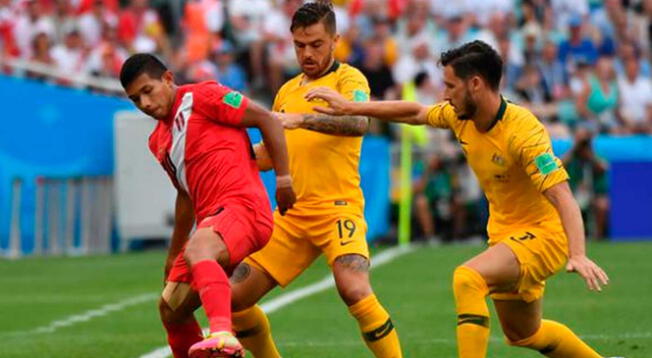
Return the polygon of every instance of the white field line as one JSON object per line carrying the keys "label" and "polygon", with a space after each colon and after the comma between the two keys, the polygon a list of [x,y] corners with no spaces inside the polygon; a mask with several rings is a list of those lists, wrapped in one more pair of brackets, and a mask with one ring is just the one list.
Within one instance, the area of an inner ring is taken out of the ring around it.
{"label": "white field line", "polygon": [[148,301],[152,301],[159,297],[160,293],[147,293],[132,297],[113,303],[105,305],[95,309],[92,309],[82,313],[69,316],[62,319],[53,321],[47,325],[37,327],[31,330],[27,331],[10,332],[9,335],[20,334],[52,333],[61,328],[72,326],[78,323],[90,321],[91,319],[104,316],[114,312],[122,310],[128,307],[140,304]]}
{"label": "white field line", "polygon": [[[295,342],[289,341],[281,341],[276,344],[281,347],[296,347],[300,346],[317,347],[331,347],[335,346],[342,347],[352,347],[362,345],[361,340],[351,340],[345,341],[339,340],[330,342],[321,340],[319,341],[309,341],[304,340]],[[630,339],[652,338],[652,332],[640,332],[638,333],[624,333],[616,335],[594,334],[579,335],[584,340],[602,341]],[[457,344],[455,339],[437,338],[415,339],[410,339],[408,336],[404,341],[419,345],[434,344],[453,345]],[[172,354],[169,347],[162,347],[140,357],[141,358],[164,358]],[[490,341],[496,343],[505,343],[504,338],[496,336],[491,336]]]}
{"label": "white field line", "polygon": [[[277,297],[261,305],[264,312],[271,313],[292,303],[303,298],[325,290],[335,285],[332,275],[328,275],[321,280],[308,286],[303,287],[299,289],[288,292]],[[372,258],[372,268],[378,267],[390,262],[400,256],[413,250],[410,246],[406,247],[398,247],[386,250],[377,255]]]}
{"label": "white field line", "polygon": [[[280,295],[275,298],[268,301],[261,305],[262,310],[269,314],[274,312],[288,305],[301,299],[328,289],[336,285],[331,274],[321,280],[309,285]],[[398,247],[385,250],[372,258],[372,269],[376,268],[388,263],[401,256],[414,250],[412,246]],[[140,356],[139,358],[165,358],[171,356],[171,351],[168,346],[164,346]]]}
{"label": "white field line", "polygon": [[172,354],[169,346],[164,346],[159,348],[158,348],[148,353],[141,355],[140,358],[161,358],[168,357]]}

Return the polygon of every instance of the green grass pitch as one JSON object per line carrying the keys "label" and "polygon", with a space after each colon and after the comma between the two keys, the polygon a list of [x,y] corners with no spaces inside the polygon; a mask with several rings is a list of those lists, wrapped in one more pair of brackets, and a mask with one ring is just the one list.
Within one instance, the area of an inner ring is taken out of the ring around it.
{"label": "green grass pitch", "polygon": [[[165,337],[157,316],[156,296],[162,287],[163,251],[119,255],[69,258],[30,258],[14,261],[0,260],[0,358],[56,358],[137,358],[166,344]],[[588,253],[610,274],[611,284],[603,293],[590,293],[578,276],[560,273],[549,281],[544,302],[544,316],[566,324],[604,355],[631,358],[651,358],[652,351],[652,242],[636,243],[592,243]],[[445,246],[421,248],[374,270],[372,280],[377,295],[391,314],[400,336],[405,358],[455,357],[455,319],[451,287],[451,275],[454,267],[482,250],[480,246]],[[285,358],[321,357],[372,357],[360,339],[356,324],[332,288],[288,305],[270,315],[274,336]],[[503,341],[495,314],[492,310],[491,340],[488,357],[515,358],[540,357],[537,353],[507,346]],[[322,259],[287,289],[274,291],[267,299],[322,279],[329,272]],[[111,306],[134,297],[142,297],[139,302],[125,307]],[[68,322],[60,326],[55,322]]]}

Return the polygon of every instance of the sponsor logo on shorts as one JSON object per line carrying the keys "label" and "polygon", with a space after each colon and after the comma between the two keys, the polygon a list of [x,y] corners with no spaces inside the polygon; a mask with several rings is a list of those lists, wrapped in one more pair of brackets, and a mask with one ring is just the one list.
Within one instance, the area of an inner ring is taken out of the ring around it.
{"label": "sponsor logo on shorts", "polygon": [[513,237],[515,236],[510,237],[511,240],[518,241],[532,240],[536,238],[537,237],[533,234],[529,232],[525,232],[525,235],[520,237]]}

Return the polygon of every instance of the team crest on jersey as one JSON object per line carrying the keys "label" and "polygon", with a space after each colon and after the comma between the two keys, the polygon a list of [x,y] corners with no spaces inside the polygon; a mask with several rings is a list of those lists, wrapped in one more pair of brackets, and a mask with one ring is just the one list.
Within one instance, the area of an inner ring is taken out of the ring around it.
{"label": "team crest on jersey", "polygon": [[506,165],[504,157],[503,157],[498,153],[494,153],[491,159],[492,162],[500,166],[504,166]]}
{"label": "team crest on jersey", "polygon": [[232,91],[228,93],[223,97],[223,103],[224,103],[232,107],[237,109],[241,106],[243,98],[242,94],[236,91]]}

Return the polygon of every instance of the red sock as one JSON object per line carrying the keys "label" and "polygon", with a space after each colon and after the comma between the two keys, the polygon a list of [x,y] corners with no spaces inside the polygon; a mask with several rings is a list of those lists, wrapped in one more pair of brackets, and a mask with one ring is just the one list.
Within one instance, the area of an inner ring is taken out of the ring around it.
{"label": "red sock", "polygon": [[188,358],[188,350],[193,344],[202,340],[203,338],[201,329],[198,323],[194,318],[191,321],[180,324],[169,323],[163,322],[165,328],[167,333],[168,342],[171,348],[174,358]]}
{"label": "red sock", "polygon": [[215,260],[205,260],[197,263],[192,267],[192,273],[193,277],[192,284],[194,289],[199,293],[202,304],[208,319],[211,332],[225,331],[232,332],[231,325],[231,289],[228,277],[222,267]]}

